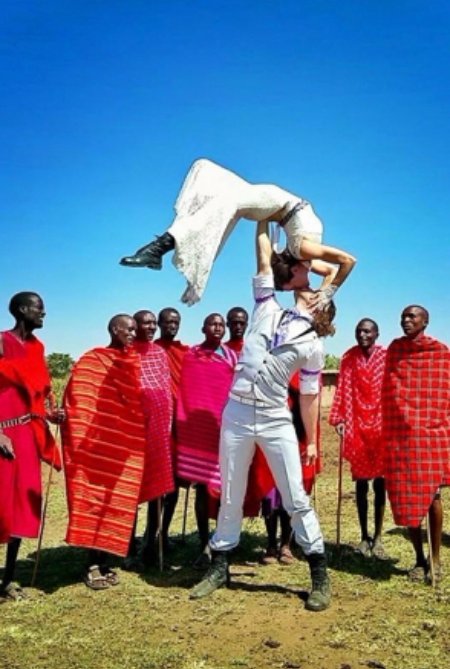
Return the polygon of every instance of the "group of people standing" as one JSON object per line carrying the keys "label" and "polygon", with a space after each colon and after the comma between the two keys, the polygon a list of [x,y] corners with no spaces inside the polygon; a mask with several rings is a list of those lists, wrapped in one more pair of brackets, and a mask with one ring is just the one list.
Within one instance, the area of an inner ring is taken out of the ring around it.
{"label": "group of people standing", "polygon": [[[8,544],[1,594],[15,600],[23,595],[13,578],[21,538],[38,535],[41,503],[40,458],[58,469],[62,463],[46,421],[60,423],[69,517],[66,542],[90,549],[84,581],[91,589],[102,590],[118,584],[120,576],[108,566],[107,553],[123,556],[126,568],[138,568],[154,561],[156,535],[164,549],[169,543],[169,529],[181,485],[196,483],[195,511],[200,542],[199,568],[207,567],[204,576],[189,594],[192,599],[204,598],[229,581],[229,554],[238,544],[244,514],[253,515],[264,497],[270,510],[281,505],[285,514],[279,554],[271,523],[265,560],[291,561],[286,518],[310,568],[311,588],[305,608],[320,612],[330,605],[331,591],[323,534],[307,493],[318,467],[318,432],[320,381],[324,363],[323,338],[334,333],[335,294],[355,266],[355,258],[343,250],[322,244],[322,224],[309,202],[272,184],[250,184],[225,168],[203,158],[191,166],[176,202],[174,223],[161,237],[121,260],[122,266],[161,269],[163,254],[174,249],[174,263],[189,281],[182,301],[192,304],[200,299],[215,258],[240,217],[256,221],[256,275],[253,280],[254,309],[249,323],[245,310],[236,307],[227,314],[231,338],[223,344],[226,322],[220,313],[208,314],[202,325],[203,342],[190,348],[176,339],[181,317],[175,308],[162,309],[157,318],[148,310],[113,316],[108,325],[110,344],[88,351],[74,366],[65,392],[63,409],[58,409],[52,397],[42,346],[32,332],[42,326],[45,314],[42,299],[36,293],[17,293],[9,303],[15,326],[0,336],[0,540]],[[410,577],[427,579],[429,568],[439,576],[439,552],[442,515],[438,489],[450,480],[450,349],[424,334],[430,317],[423,307],[412,305],[402,312],[401,323],[405,336],[393,342],[386,352],[376,345],[378,325],[366,317],[356,327],[357,346],[345,354],[330,420],[343,439],[343,455],[350,461],[357,488],[357,505],[361,528],[360,553],[383,558],[382,526],[387,489],[396,522],[409,527],[417,559]],[[421,544],[420,523],[429,511],[434,556],[430,566]],[[367,517],[368,480],[375,479],[375,534],[369,537]],[[147,527],[139,549],[135,536],[138,505],[148,501]],[[271,221],[286,233],[287,248],[280,253],[268,231]],[[294,305],[286,310],[276,301],[276,290],[293,291]],[[316,291],[308,283],[311,271],[323,279]],[[292,407],[301,419],[302,435],[294,427]],[[209,518],[217,518],[215,532],[209,537]],[[161,338],[153,341],[158,324]]]}

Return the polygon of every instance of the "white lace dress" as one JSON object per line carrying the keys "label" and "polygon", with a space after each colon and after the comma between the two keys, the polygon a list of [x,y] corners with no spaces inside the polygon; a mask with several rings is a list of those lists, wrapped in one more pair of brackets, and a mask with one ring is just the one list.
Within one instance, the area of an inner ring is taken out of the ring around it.
{"label": "white lace dress", "polygon": [[175,239],[175,251],[172,264],[185,276],[188,285],[181,299],[186,304],[191,305],[199,301],[207,283],[214,260],[239,219],[244,218],[256,221],[266,220],[281,210],[288,212],[299,203],[303,205],[293,214],[284,227],[288,242],[288,248],[294,256],[299,257],[300,240],[305,237],[320,243],[322,236],[322,224],[308,202],[274,185],[266,184],[251,184],[232,172],[206,159],[201,159],[194,162],[187,175],[175,204],[176,217],[168,231]]}

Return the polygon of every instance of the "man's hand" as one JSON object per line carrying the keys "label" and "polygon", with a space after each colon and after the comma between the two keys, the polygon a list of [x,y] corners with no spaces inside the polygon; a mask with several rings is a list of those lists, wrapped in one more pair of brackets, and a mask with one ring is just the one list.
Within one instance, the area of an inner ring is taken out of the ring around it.
{"label": "man's hand", "polygon": [[315,443],[309,443],[307,446],[305,456],[305,464],[308,466],[314,464],[317,458],[317,447]]}
{"label": "man's hand", "polygon": [[60,424],[64,422],[66,418],[66,413],[64,409],[56,407],[52,407],[51,411],[48,411],[46,415],[46,419],[50,422],[54,424]]}
{"label": "man's hand", "polygon": [[336,433],[341,437],[343,437],[345,432],[345,424],[343,421],[335,426]]}
{"label": "man's hand", "polygon": [[15,459],[14,449],[10,438],[2,432],[0,432],[0,456],[10,460]]}

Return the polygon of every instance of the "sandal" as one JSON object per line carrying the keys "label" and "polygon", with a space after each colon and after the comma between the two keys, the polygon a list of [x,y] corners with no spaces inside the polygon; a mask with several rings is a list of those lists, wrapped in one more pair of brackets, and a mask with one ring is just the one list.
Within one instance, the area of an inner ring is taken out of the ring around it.
{"label": "sandal", "polygon": [[293,564],[295,560],[295,558],[291,550],[288,545],[287,545],[280,547],[279,558],[279,563],[286,566]]}
{"label": "sandal", "polygon": [[106,580],[109,586],[115,586],[119,584],[120,583],[120,579],[118,575],[115,571],[108,567],[100,567],[100,573]]}
{"label": "sandal", "polygon": [[390,560],[389,555],[387,554],[381,541],[376,541],[372,546],[371,552],[373,557],[377,559],[382,561],[386,561]]}
{"label": "sandal", "polygon": [[366,558],[368,558],[371,556],[371,552],[370,541],[368,540],[362,540],[355,549],[355,552]]}
{"label": "sandal", "polygon": [[261,557],[260,561],[262,565],[267,565],[276,564],[278,559],[278,553],[276,548],[268,548]]}
{"label": "sandal", "polygon": [[414,583],[421,583],[426,582],[428,570],[428,565],[424,564],[416,564],[412,569],[407,572],[407,576],[408,580]]}
{"label": "sandal", "polygon": [[8,601],[22,601],[27,599],[27,596],[20,586],[14,583],[10,583],[5,587],[0,587],[0,597]]}
{"label": "sandal", "polygon": [[107,579],[101,572],[99,567],[93,564],[88,570],[83,580],[86,586],[91,589],[96,590],[104,590],[109,588],[109,583]]}

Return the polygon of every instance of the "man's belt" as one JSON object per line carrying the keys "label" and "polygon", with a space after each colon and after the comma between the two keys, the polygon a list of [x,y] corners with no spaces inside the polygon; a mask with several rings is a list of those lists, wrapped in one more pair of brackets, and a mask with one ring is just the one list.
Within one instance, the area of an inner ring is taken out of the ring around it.
{"label": "man's belt", "polygon": [[7,419],[0,421],[0,428],[8,428],[26,424],[30,422],[34,418],[39,416],[29,413],[22,416],[14,418]]}
{"label": "man's belt", "polygon": [[261,400],[243,397],[232,392],[229,393],[229,398],[242,404],[264,408],[269,408],[272,406],[267,403]]}

